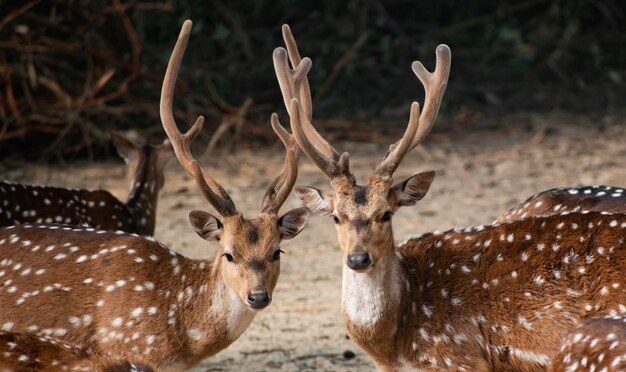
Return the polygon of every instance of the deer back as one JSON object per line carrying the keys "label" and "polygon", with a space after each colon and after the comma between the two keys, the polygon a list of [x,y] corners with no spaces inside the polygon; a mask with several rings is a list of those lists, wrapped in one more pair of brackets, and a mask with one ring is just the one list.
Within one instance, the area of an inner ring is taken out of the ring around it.
{"label": "deer back", "polygon": [[27,223],[52,223],[74,225],[86,225],[101,229],[135,232],[137,228],[130,212],[126,206],[107,191],[99,190],[70,189],[57,187],[19,184],[4,181],[0,183],[0,226],[8,226]]}
{"label": "deer back", "polygon": [[585,186],[576,188],[557,188],[548,190],[535,194],[523,202],[516,205],[494,221],[497,224],[525,218],[531,216],[558,214],[565,212],[592,211],[603,211],[621,213],[626,212],[626,196],[624,189],[608,186]]}
{"label": "deer back", "polygon": [[168,140],[160,144],[149,144],[142,140],[133,140],[119,134],[112,134],[115,143],[119,153],[126,160],[126,176],[130,191],[126,202],[122,202],[107,191],[21,184],[4,181],[0,183],[0,227],[26,223],[53,223],[73,225],[85,225],[100,229],[111,230],[119,230],[142,235],[153,235],[156,221],[156,210],[159,192],[164,184],[164,167],[173,154],[173,150]]}

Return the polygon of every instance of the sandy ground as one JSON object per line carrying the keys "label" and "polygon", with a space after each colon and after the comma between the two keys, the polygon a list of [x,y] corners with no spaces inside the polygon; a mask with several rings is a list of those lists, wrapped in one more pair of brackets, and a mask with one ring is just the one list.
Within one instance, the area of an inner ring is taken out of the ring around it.
{"label": "sandy ground", "polygon": [[[402,209],[393,219],[397,243],[421,232],[490,223],[512,205],[538,191],[554,187],[599,184],[626,186],[626,168],[621,163],[626,157],[626,121],[620,118],[552,117],[535,119],[512,119],[504,132],[454,132],[447,141],[428,142],[424,148],[409,155],[396,173],[398,180],[420,171],[432,169],[437,170],[437,177],[428,195],[416,206]],[[282,272],[271,306],[259,314],[242,337],[227,349],[198,366],[194,371],[308,371],[366,371],[375,370],[367,356],[348,340],[342,323],[340,310],[341,258],[331,218],[314,216],[299,236],[283,245]],[[188,224],[187,213],[194,209],[211,209],[196,189],[195,185],[174,160],[168,165],[165,185],[160,200],[156,237],[182,254],[199,258],[213,255],[217,247],[197,237]],[[269,176],[276,173],[282,162],[282,149],[277,146],[266,150],[243,152],[221,159],[218,165],[208,159],[203,159],[204,168],[227,189],[239,209],[248,217],[257,213]],[[4,162],[0,167],[0,177],[19,182],[107,189],[123,199],[126,195],[122,163],[76,164],[52,167]],[[342,143],[335,145],[340,151],[350,151],[353,171],[362,182],[386,148],[381,145]],[[328,187],[328,181],[308,159],[301,158],[299,183],[324,188]],[[300,205],[292,195],[282,210]],[[546,136],[537,135],[545,129]]]}

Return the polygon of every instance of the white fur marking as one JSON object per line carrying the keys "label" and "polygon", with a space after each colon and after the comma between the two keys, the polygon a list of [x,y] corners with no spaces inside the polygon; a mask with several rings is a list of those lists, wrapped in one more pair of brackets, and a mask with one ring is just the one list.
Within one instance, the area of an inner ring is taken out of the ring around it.
{"label": "white fur marking", "polygon": [[[394,258],[390,258],[392,261],[391,270],[384,270],[384,262],[380,262],[367,273],[358,273],[349,268],[344,265],[343,270],[342,293],[342,309],[352,323],[358,326],[365,326],[374,324],[379,320],[386,305],[388,305],[389,299],[397,300],[400,296],[402,285],[402,279],[399,270],[398,263]],[[389,289],[385,288],[387,285]]]}

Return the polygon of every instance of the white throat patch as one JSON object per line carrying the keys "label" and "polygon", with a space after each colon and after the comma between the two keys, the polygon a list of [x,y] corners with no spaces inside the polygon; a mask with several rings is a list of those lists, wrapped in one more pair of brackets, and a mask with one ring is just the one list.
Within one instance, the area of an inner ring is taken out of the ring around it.
{"label": "white throat patch", "polygon": [[250,324],[256,314],[256,313],[243,303],[235,291],[220,284],[214,291],[213,296],[212,313],[219,319],[225,317],[227,330],[230,339],[234,341],[245,331]]}
{"label": "white throat patch", "polygon": [[[398,303],[401,291],[401,275],[398,261],[394,257],[381,259],[369,272],[363,273],[358,273],[348,267],[344,264],[343,270],[342,293],[342,309],[352,323],[358,326],[370,326],[376,324],[380,319],[385,307]],[[384,260],[389,260],[389,262],[381,262]]]}
{"label": "white throat patch", "polygon": [[234,341],[246,330],[257,313],[253,311],[243,303],[235,291],[228,289],[229,297],[229,302],[227,320],[227,325],[230,338]]}

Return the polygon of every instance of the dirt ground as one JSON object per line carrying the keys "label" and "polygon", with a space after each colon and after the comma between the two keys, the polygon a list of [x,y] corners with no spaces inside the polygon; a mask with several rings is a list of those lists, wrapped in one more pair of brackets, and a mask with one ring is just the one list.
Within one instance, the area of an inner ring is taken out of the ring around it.
{"label": "dirt ground", "polygon": [[[538,191],[559,186],[574,186],[586,184],[626,186],[626,167],[621,163],[626,157],[626,120],[616,117],[596,118],[555,116],[538,118],[510,118],[505,131],[492,132],[480,131],[454,133],[446,140],[432,141],[409,155],[396,173],[397,180],[421,171],[435,169],[437,176],[429,194],[416,206],[402,209],[394,217],[393,224],[398,244],[417,233],[438,229],[446,230],[456,226],[470,226],[489,223],[514,204]],[[299,236],[283,245],[282,272],[271,306],[259,314],[241,338],[224,351],[202,363],[193,371],[309,371],[367,371],[375,370],[367,356],[348,340],[342,323],[340,305],[342,261],[331,218],[314,216],[307,227]],[[217,244],[209,244],[197,236],[188,225],[187,214],[192,209],[211,209],[196,189],[194,183],[174,160],[168,165],[165,185],[160,197],[156,237],[180,253],[196,258],[212,256]],[[218,165],[209,159],[202,159],[203,167],[227,189],[239,209],[248,217],[258,211],[270,175],[278,171],[283,159],[282,148],[278,146],[266,150],[243,152],[221,159]],[[126,194],[122,163],[76,164],[52,167],[29,164],[6,164],[0,165],[0,176],[12,181],[63,186],[108,189],[123,200]],[[357,143],[334,144],[339,150],[351,152],[351,168],[359,180],[364,181],[386,146]],[[328,181],[309,160],[302,157],[298,183],[327,189]],[[292,195],[282,210],[297,206],[300,202]]]}

